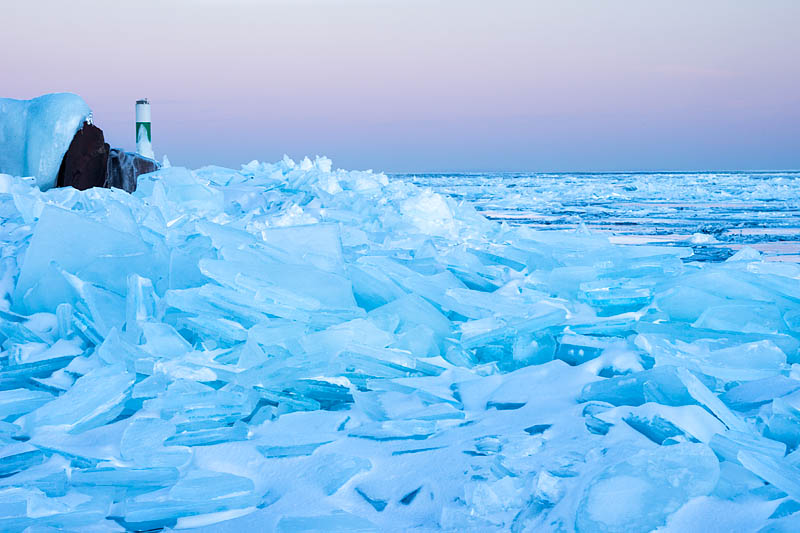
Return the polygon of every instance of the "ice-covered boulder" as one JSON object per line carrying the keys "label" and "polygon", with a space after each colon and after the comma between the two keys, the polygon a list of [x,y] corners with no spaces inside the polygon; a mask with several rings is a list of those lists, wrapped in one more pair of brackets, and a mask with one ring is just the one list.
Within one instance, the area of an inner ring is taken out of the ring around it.
{"label": "ice-covered boulder", "polygon": [[34,176],[37,184],[43,190],[55,187],[62,160],[76,133],[88,118],[91,111],[86,103],[80,96],[69,93],[56,93],[42,96],[29,100],[20,100],[5,98],[0,99],[0,172],[17,176]]}

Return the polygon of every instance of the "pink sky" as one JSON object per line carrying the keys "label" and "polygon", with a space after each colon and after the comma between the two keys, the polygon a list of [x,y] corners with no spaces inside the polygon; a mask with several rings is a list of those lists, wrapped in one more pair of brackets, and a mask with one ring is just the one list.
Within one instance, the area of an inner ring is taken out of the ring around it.
{"label": "pink sky", "polygon": [[117,2],[10,1],[4,4],[0,37],[3,97],[28,98],[47,92],[70,91],[84,96],[111,145],[132,148],[134,100],[148,96],[153,104],[153,137],[156,153],[168,154],[173,163],[194,166],[211,163],[234,166],[252,159],[276,160],[286,153],[293,157],[326,153],[337,166],[389,170],[554,170],[800,168],[800,1],[784,0],[763,2],[627,0],[613,1],[337,1],[333,0]]}

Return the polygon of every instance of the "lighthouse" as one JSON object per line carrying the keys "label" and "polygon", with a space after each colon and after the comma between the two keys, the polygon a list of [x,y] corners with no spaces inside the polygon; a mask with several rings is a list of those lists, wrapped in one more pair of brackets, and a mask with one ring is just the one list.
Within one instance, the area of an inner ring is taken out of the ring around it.
{"label": "lighthouse", "polygon": [[135,109],[136,113],[136,150],[137,154],[150,159],[155,159],[154,153],[152,148],[151,125],[151,115],[150,104],[147,98],[143,99],[137,100]]}

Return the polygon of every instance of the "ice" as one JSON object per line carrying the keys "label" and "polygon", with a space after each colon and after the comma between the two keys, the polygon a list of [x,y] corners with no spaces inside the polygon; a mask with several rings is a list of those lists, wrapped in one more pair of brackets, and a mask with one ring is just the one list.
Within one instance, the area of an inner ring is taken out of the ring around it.
{"label": "ice", "polygon": [[97,486],[122,487],[139,492],[147,492],[174,485],[178,478],[178,471],[174,468],[157,467],[140,469],[134,468],[107,467],[105,468],[88,468],[73,473],[70,480],[71,484],[77,486]]}
{"label": "ice", "polygon": [[41,96],[30,100],[17,100],[0,97],[0,172],[16,176],[33,176],[41,189],[45,190],[55,186],[59,169],[63,158],[76,133],[91,114],[89,107],[79,96],[69,93],[58,93]]}
{"label": "ice", "polygon": [[273,164],[254,161],[239,169],[169,167],[141,177],[137,192],[56,189],[44,192],[17,175],[0,177],[0,507],[0,529],[21,531],[32,525],[80,530],[186,528],[208,531],[430,530],[597,531],[668,529],[702,515],[699,502],[739,515],[756,508],[749,522],[763,529],[796,517],[793,480],[800,461],[800,310],[799,269],[745,251],[727,262],[701,262],[685,246],[619,245],[592,231],[545,231],[489,221],[466,202],[377,173],[335,170],[328,159],[284,160]]}
{"label": "ice", "polygon": [[786,445],[757,435],[744,432],[730,431],[718,432],[713,436],[710,442],[711,447],[717,455],[723,459],[739,464],[741,463],[737,455],[741,452],[752,452],[780,459],[783,458],[786,452]]}
{"label": "ice", "polygon": [[706,408],[730,429],[736,431],[747,431],[748,427],[744,421],[736,414],[729,409],[700,379],[685,368],[678,368],[677,371],[678,376],[685,386],[690,396],[700,405]]}
{"label": "ice", "polygon": [[678,444],[647,451],[643,449],[631,457],[612,466],[592,481],[582,498],[577,511],[576,528],[581,531],[650,531],[665,523],[667,516],[678,509],[692,498],[710,493],[716,484],[719,474],[719,465],[713,454],[706,446],[699,444]]}
{"label": "ice", "polygon": [[708,307],[693,325],[693,327],[725,331],[768,333],[783,333],[786,329],[786,325],[777,306],[772,306],[753,304],[728,304],[730,305]]}
{"label": "ice", "polygon": [[718,435],[726,430],[725,426],[708,411],[697,405],[679,406],[668,406],[652,402],[631,408],[624,407],[606,411],[598,411],[597,418],[616,426],[622,421],[643,435],[657,444],[673,444],[677,442],[700,442],[709,443]]}
{"label": "ice", "polygon": [[80,377],[68,391],[25,416],[25,423],[33,433],[35,429],[50,426],[58,426],[68,433],[78,433],[107,424],[116,418],[122,411],[126,399],[135,380],[135,376],[129,373],[121,366],[103,366]]}
{"label": "ice", "polygon": [[766,420],[766,428],[765,435],[775,440],[782,442],[788,446],[791,451],[800,446],[800,391],[797,391],[785,396],[774,398],[771,405],[771,413]]}
{"label": "ice", "polygon": [[320,530],[334,532],[339,531],[345,532],[376,531],[377,527],[367,519],[345,512],[336,512],[329,515],[303,516],[288,518],[283,518],[278,524],[277,531],[281,533],[296,533],[318,531]]}
{"label": "ice", "polygon": [[268,253],[272,254],[276,261],[294,264],[310,264],[322,270],[339,274],[344,274],[344,262],[338,224],[316,224],[314,225],[295,226],[276,228],[267,228],[261,231],[261,235]]}
{"label": "ice", "polygon": [[141,417],[131,422],[124,431],[120,441],[120,458],[136,465],[152,467],[171,466],[177,467],[186,464],[191,458],[191,453],[189,449],[179,446],[166,446],[165,441],[176,433],[177,427],[174,422],[153,417]]}
{"label": "ice", "polygon": [[696,403],[680,376],[676,367],[670,366],[660,366],[655,368],[592,383],[587,385],[583,390],[580,396],[580,401],[601,401],[616,405],[631,405],[636,406],[650,401],[654,401],[668,405],[687,405]]}
{"label": "ice", "polygon": [[21,415],[30,412],[54,399],[53,395],[48,392],[24,389],[0,390],[0,419],[4,419]]}
{"label": "ice", "polygon": [[219,212],[223,206],[223,192],[211,187],[203,180],[197,177],[186,169],[181,167],[170,167],[159,172],[158,177],[154,177],[152,173],[137,177],[137,191],[133,194],[143,197],[147,196],[151,197],[151,201],[156,202],[162,213],[176,211],[180,212],[188,209],[192,209],[198,212]]}
{"label": "ice", "polygon": [[[114,227],[58,207],[48,206],[43,210],[26,253],[14,294],[15,308],[27,313],[47,310],[52,312],[58,304],[75,302],[75,292],[81,290],[83,284],[74,282],[63,273],[73,274],[83,282],[94,283],[110,298],[126,293],[128,273],[138,272],[152,277],[154,258],[148,246],[139,235],[120,231]],[[106,321],[104,316],[91,317],[98,321]]]}
{"label": "ice", "polygon": [[782,375],[750,381],[737,385],[729,390],[719,397],[731,408],[740,411],[746,411],[760,406],[770,402],[774,399],[781,397],[800,389],[800,381],[786,377]]}
{"label": "ice", "polygon": [[743,381],[777,376],[786,369],[787,356],[772,340],[763,340],[755,342],[744,342],[729,346],[707,339],[700,339],[690,343],[680,342],[673,343],[662,335],[642,334],[636,340],[636,344],[647,352],[660,364],[685,366],[697,372],[729,381]]}
{"label": "ice", "polygon": [[757,452],[741,451],[736,455],[739,462],[746,468],[784,492],[796,502],[800,502],[800,469],[786,463],[780,458],[777,459]]}

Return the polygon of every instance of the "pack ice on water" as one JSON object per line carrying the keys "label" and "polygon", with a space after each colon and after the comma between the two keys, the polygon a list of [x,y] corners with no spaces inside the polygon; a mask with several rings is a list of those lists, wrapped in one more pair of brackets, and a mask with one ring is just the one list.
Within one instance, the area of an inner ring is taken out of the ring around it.
{"label": "pack ice on water", "polygon": [[111,189],[39,189],[29,179],[0,175],[0,414],[0,530],[118,531],[166,528],[211,531],[723,531],[797,531],[800,518],[800,265],[766,262],[749,248],[720,263],[694,262],[689,247],[624,246],[584,231],[541,231],[489,221],[468,204],[381,174],[335,170],[325,157],[296,163],[287,158],[274,164],[252,162],[239,169],[170,167],[141,177],[134,195]]}

